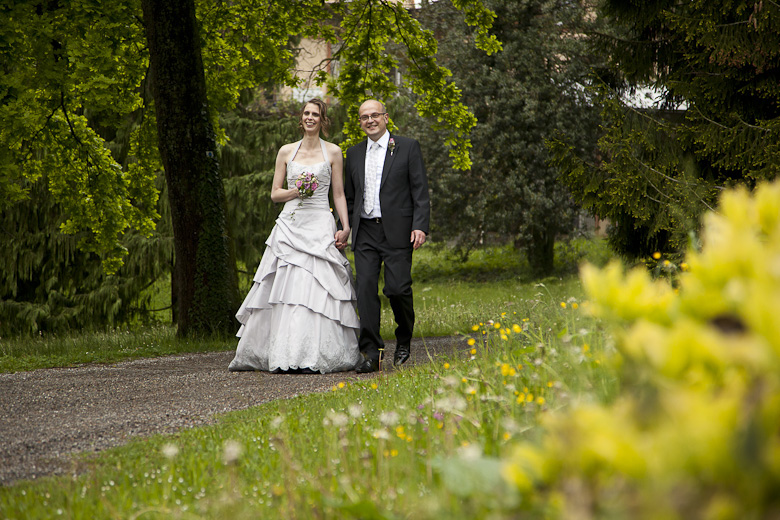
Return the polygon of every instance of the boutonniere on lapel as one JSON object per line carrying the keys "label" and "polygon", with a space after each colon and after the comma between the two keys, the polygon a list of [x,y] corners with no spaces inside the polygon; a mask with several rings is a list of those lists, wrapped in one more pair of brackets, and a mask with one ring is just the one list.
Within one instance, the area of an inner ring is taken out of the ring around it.
{"label": "boutonniere on lapel", "polygon": [[390,153],[391,157],[393,155],[395,147],[395,142],[393,138],[392,137],[389,139],[388,146]]}

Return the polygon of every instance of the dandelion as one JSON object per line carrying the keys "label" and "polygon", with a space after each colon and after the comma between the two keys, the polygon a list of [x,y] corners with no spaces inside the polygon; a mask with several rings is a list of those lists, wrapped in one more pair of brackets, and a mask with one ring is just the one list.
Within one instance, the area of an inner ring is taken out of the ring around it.
{"label": "dandelion", "polygon": [[520,333],[522,332],[522,328],[517,324],[513,324],[513,326],[512,328],[515,333]]}
{"label": "dandelion", "polygon": [[560,302],[560,307],[565,309],[567,306],[566,302]]}
{"label": "dandelion", "polygon": [[573,302],[572,305],[572,309],[577,310],[579,306],[577,302]]}
{"label": "dandelion", "polygon": [[584,344],[582,348],[582,351],[586,353],[589,352],[590,348],[588,344]]}
{"label": "dandelion", "polygon": [[470,354],[472,355],[476,355],[477,351],[475,348],[473,348],[470,350]]}
{"label": "dandelion", "polygon": [[326,417],[334,427],[335,426],[339,428],[343,427],[347,425],[349,421],[347,415],[342,413],[336,412],[334,410],[330,410]]}
{"label": "dandelion", "polygon": [[663,265],[665,267],[669,267],[671,263],[669,260],[664,260]]}
{"label": "dandelion", "polygon": [[683,271],[688,271],[689,267],[689,266],[687,263],[683,262],[680,265],[680,269]]}
{"label": "dandelion", "polygon": [[375,383],[372,383],[371,386],[372,389],[376,390],[378,387],[379,386]]}
{"label": "dandelion", "polygon": [[379,417],[380,422],[384,425],[388,427],[392,427],[398,423],[399,417],[398,413],[392,411],[387,412],[383,412]]}
{"label": "dandelion", "polygon": [[554,386],[554,381],[548,381],[547,385],[550,389],[551,388]]}
{"label": "dandelion", "polygon": [[457,386],[458,382],[456,377],[452,375],[451,375],[444,377],[442,380],[445,386],[449,387],[453,387]]}
{"label": "dandelion", "polygon": [[495,322],[497,323],[493,323],[495,324],[493,325],[495,329],[500,329],[502,327],[500,322]]}
{"label": "dandelion", "polygon": [[339,389],[343,389],[346,385],[343,381],[341,383],[340,381],[337,385]]}
{"label": "dandelion", "polygon": [[398,454],[399,453],[397,449],[392,449],[390,452],[391,457],[396,457]]}
{"label": "dandelion", "polygon": [[653,259],[657,260],[661,258],[661,254],[660,252],[656,252],[652,254]]}
{"label": "dandelion", "polygon": [[508,336],[505,334],[501,334],[501,336],[500,336],[503,341],[507,341],[508,340]]}
{"label": "dandelion", "polygon": [[223,460],[226,465],[230,465],[238,460],[242,453],[242,447],[237,441],[233,440],[226,440],[223,446]]}
{"label": "dandelion", "polygon": [[[470,346],[472,346],[476,344],[476,340],[473,338],[469,338],[468,342],[466,343]],[[472,349],[472,353],[476,353],[475,349]]]}
{"label": "dandelion", "polygon": [[166,444],[162,446],[161,451],[164,457],[171,459],[175,458],[179,451],[178,447],[174,444],[170,443],[166,443]]}
{"label": "dandelion", "polygon": [[477,325],[473,325],[472,327],[472,331],[477,331],[479,330],[479,326]]}
{"label": "dandelion", "polygon": [[450,368],[450,364],[445,362],[443,366],[444,369],[448,369]]}
{"label": "dandelion", "polygon": [[361,406],[357,404],[350,404],[348,407],[348,412],[351,417],[355,418],[359,418],[362,414],[363,410]]}
{"label": "dandelion", "polygon": [[538,403],[536,404],[542,405],[546,402],[545,401],[544,397],[540,397],[542,396],[538,397],[536,401]]}
{"label": "dandelion", "polygon": [[477,392],[476,388],[472,386],[470,386],[466,389],[466,393],[470,395],[475,395]]}
{"label": "dandelion", "polygon": [[506,441],[510,439],[511,438],[511,434],[508,432],[504,432],[503,437],[504,440]]}

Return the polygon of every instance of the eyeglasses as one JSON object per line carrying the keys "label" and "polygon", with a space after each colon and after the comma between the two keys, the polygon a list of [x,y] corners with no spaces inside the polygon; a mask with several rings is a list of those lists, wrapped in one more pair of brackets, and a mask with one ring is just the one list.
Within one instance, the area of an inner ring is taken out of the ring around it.
{"label": "eyeglasses", "polygon": [[372,120],[376,120],[380,118],[381,116],[386,114],[386,112],[381,112],[383,113],[374,113],[366,115],[361,115],[358,119],[362,122],[366,122],[370,119]]}

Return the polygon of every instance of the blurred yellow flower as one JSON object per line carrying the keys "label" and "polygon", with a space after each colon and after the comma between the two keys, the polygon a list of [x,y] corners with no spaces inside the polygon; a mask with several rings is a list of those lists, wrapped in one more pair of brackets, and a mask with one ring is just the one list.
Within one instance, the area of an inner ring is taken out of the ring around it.
{"label": "blurred yellow flower", "polygon": [[501,323],[497,322],[493,324],[495,329],[500,329],[501,327]]}
{"label": "blurred yellow flower", "polygon": [[475,355],[477,352],[478,351],[474,348],[473,347],[470,351],[471,356],[472,355]]}
{"label": "blurred yellow flower", "polygon": [[501,336],[500,336],[503,341],[507,341],[508,340],[508,336],[505,334],[501,334]]}
{"label": "blurred yellow flower", "polygon": [[469,341],[468,339],[467,343],[469,346],[473,346],[476,342],[477,341],[473,338],[469,338]]}
{"label": "blurred yellow flower", "polygon": [[337,386],[338,386],[339,389],[343,389],[346,386],[344,382],[339,382]]}
{"label": "blurred yellow flower", "polygon": [[450,364],[448,363],[444,363],[443,367],[445,368],[443,369],[448,369],[450,368]]}
{"label": "blurred yellow flower", "polygon": [[477,325],[473,325],[472,328],[473,331],[477,331],[479,330],[479,326]]}
{"label": "blurred yellow flower", "polygon": [[653,259],[657,260],[661,258],[661,254],[660,252],[656,252],[652,254]]}
{"label": "blurred yellow flower", "polygon": [[573,302],[572,305],[572,309],[577,310],[579,306],[577,302]]}
{"label": "blurred yellow flower", "polygon": [[520,333],[522,332],[522,328],[517,324],[514,324],[512,328],[515,333]]}
{"label": "blurred yellow flower", "polygon": [[561,309],[562,308],[566,308],[567,306],[568,305],[564,302],[560,302]]}
{"label": "blurred yellow flower", "polygon": [[504,432],[503,437],[504,440],[509,440],[511,438],[511,434],[508,432]]}
{"label": "blurred yellow flower", "polygon": [[377,389],[378,387],[379,386],[375,383],[372,383],[371,386],[372,389]]}

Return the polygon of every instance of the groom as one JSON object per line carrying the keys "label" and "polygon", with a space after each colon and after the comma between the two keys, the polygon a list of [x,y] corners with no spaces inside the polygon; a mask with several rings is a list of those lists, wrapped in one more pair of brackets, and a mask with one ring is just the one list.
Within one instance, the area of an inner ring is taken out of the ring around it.
{"label": "groom", "polygon": [[344,166],[345,178],[345,190],[352,233],[352,246],[356,270],[357,304],[360,321],[359,347],[364,360],[356,366],[356,372],[365,373],[379,370],[384,344],[380,334],[381,303],[378,294],[380,269],[384,263],[384,293],[389,299],[397,327],[395,333],[397,341],[393,365],[399,366],[408,360],[415,318],[413,304],[411,271],[413,250],[418,249],[426,240],[430,217],[430,204],[426,174],[419,143],[413,139],[392,135],[387,130],[389,117],[382,103],[369,99],[360,106],[359,113],[360,126],[369,139],[348,149]]}

